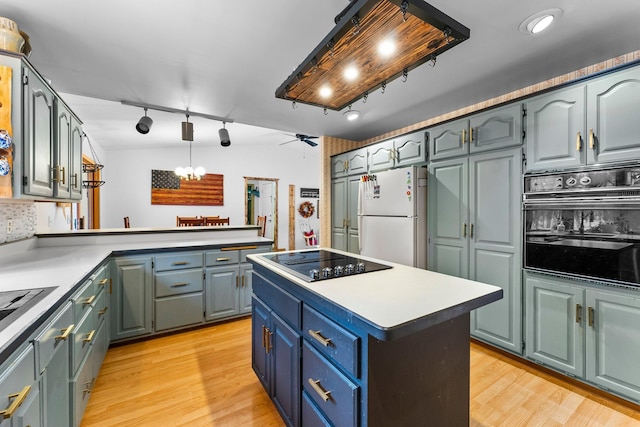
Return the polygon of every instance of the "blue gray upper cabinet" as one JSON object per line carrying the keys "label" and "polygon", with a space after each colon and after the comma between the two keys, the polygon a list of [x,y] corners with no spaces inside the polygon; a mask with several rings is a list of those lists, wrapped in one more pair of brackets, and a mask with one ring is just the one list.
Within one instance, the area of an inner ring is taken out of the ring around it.
{"label": "blue gray upper cabinet", "polygon": [[513,146],[522,145],[522,132],[523,128],[522,121],[522,105],[518,103],[502,107],[474,115],[467,118],[436,126],[429,129],[429,147],[432,161]]}
{"label": "blue gray upper cabinet", "polygon": [[526,103],[527,117],[527,171],[552,170],[589,164],[596,164],[640,159],[640,109],[640,66],[631,69],[597,78],[588,83],[566,88],[533,98]]}
{"label": "blue gray upper cabinet", "polygon": [[357,174],[367,174],[367,148],[362,148],[331,157],[331,166],[332,178],[337,178]]}
{"label": "blue gray upper cabinet", "polygon": [[404,135],[372,145],[368,147],[369,155],[369,172],[374,172],[386,170],[396,167],[425,164],[427,160],[427,147],[424,129],[413,133]]}

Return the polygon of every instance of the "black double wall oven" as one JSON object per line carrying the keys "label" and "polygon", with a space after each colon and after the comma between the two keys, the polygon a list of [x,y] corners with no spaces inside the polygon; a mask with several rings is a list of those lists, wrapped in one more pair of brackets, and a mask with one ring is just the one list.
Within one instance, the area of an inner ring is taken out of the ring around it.
{"label": "black double wall oven", "polygon": [[640,166],[556,173],[524,175],[524,267],[527,269],[640,287]]}

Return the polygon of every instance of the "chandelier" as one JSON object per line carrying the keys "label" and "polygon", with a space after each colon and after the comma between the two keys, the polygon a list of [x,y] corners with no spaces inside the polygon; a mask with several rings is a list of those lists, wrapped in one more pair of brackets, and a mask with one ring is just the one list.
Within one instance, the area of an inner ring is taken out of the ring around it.
{"label": "chandelier", "polygon": [[182,141],[189,141],[189,166],[185,167],[178,166],[175,170],[175,174],[181,179],[189,181],[192,180],[201,180],[202,176],[204,176],[206,172],[204,167],[199,166],[194,169],[192,166],[192,152],[193,130],[193,124],[188,121],[189,116],[187,113],[186,118],[186,122],[182,122]]}

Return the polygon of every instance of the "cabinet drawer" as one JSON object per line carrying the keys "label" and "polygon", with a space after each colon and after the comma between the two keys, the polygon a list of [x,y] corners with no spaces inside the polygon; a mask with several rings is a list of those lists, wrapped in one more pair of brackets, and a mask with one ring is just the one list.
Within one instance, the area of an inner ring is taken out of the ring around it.
{"label": "cabinet drawer", "polygon": [[359,338],[307,305],[303,306],[302,328],[305,338],[309,341],[322,353],[335,361],[346,370],[358,377],[359,377]]}
{"label": "cabinet drawer", "polygon": [[193,294],[164,298],[160,300],[156,300],[155,307],[155,313],[156,319],[155,326],[155,330],[159,331],[181,327],[195,324],[202,323],[204,319],[203,298],[202,292]]}
{"label": "cabinet drawer", "polygon": [[306,392],[307,391],[303,391],[302,396],[302,410],[301,425],[305,427],[331,427],[331,425],[324,416],[318,409],[312,401],[312,400]]}
{"label": "cabinet drawer", "polygon": [[202,269],[192,269],[170,272],[157,273],[154,275],[155,289],[155,297],[159,298],[167,296],[177,295],[195,292],[201,292],[203,289],[203,273]]}
{"label": "cabinet drawer", "polygon": [[74,321],[76,325],[91,308],[96,299],[97,295],[96,289],[95,285],[93,281],[89,280],[83,286],[79,292],[77,292],[71,300],[73,305]]}
{"label": "cabinet drawer", "polygon": [[301,323],[301,313],[302,305],[301,301],[279,287],[273,284],[254,272],[253,271],[252,282],[253,290],[254,294],[264,301],[268,301],[271,308],[296,329],[300,329]]}
{"label": "cabinet drawer", "polygon": [[206,266],[218,266],[222,265],[235,264],[239,263],[239,257],[240,255],[238,250],[225,250],[219,249],[212,251],[206,252],[205,256],[206,262]]}
{"label": "cabinet drawer", "polygon": [[90,393],[95,380],[94,373],[94,367],[92,354],[88,354],[81,365],[81,368],[73,378],[71,384],[71,399],[72,413],[74,422],[73,425],[79,426],[90,396]]}
{"label": "cabinet drawer", "polygon": [[303,389],[326,417],[333,425],[348,426],[357,426],[357,421],[359,394],[359,387],[352,382],[325,358],[306,342],[304,342],[302,360],[302,379]]}
{"label": "cabinet drawer", "polygon": [[95,274],[92,280],[96,288],[96,292],[100,292],[101,289],[108,289],[109,281],[110,283],[109,276],[109,270],[108,265],[103,265]]}
{"label": "cabinet drawer", "polygon": [[202,267],[203,265],[203,260],[202,253],[183,253],[158,256],[155,257],[155,270],[158,271],[175,270],[180,269]]}
{"label": "cabinet drawer", "polygon": [[90,313],[82,319],[80,323],[76,325],[72,335],[71,364],[71,373],[74,374],[79,367],[82,360],[90,348],[91,344],[95,337],[94,318],[93,313]]}
{"label": "cabinet drawer", "polygon": [[109,307],[109,301],[108,294],[105,290],[99,293],[92,312],[94,317],[94,325],[97,329],[106,317]]}
{"label": "cabinet drawer", "polygon": [[45,328],[35,340],[35,345],[38,350],[38,359],[37,372],[41,372],[46,367],[58,348],[65,345],[69,345],[69,338],[73,329],[74,325],[73,313],[71,303],[66,303],[61,310]]}
{"label": "cabinet drawer", "polygon": [[[21,351],[11,363],[2,367],[4,372],[0,371],[0,410],[6,410],[15,399],[7,396],[23,392],[27,393],[27,398],[33,393],[38,392],[38,385],[34,383],[36,378],[35,373],[35,362],[34,347],[31,345]],[[11,425],[11,420],[7,423],[2,423],[3,420],[0,416],[0,423],[2,426]],[[30,385],[30,390],[24,389]]]}
{"label": "cabinet drawer", "polygon": [[248,262],[246,257],[251,254],[255,254],[264,253],[270,252],[270,246],[259,246],[255,247],[248,247],[245,249],[241,249],[240,252],[240,263],[244,263]]}

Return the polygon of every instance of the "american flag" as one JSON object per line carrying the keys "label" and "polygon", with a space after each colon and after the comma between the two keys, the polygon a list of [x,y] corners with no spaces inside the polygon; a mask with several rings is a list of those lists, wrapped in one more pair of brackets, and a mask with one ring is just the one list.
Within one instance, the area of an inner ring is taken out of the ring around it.
{"label": "american flag", "polygon": [[151,205],[179,205],[224,206],[224,184],[223,175],[219,174],[205,174],[201,180],[181,180],[173,171],[157,170],[152,170],[151,185]]}

